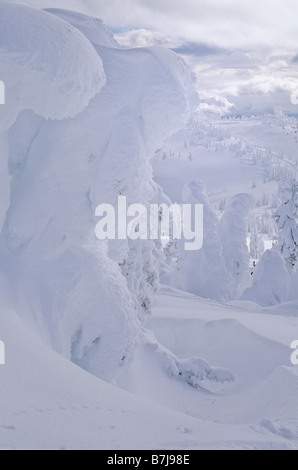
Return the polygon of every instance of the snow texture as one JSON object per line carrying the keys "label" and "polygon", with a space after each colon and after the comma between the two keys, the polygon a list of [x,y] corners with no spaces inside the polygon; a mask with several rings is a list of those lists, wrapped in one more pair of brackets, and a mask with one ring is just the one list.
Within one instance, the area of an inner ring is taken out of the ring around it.
{"label": "snow texture", "polygon": [[245,291],[241,298],[243,300],[249,300],[257,303],[263,306],[273,306],[287,301],[291,282],[291,278],[288,272],[283,258],[277,250],[267,250],[258,264],[254,274],[253,285]]}
{"label": "snow texture", "polygon": [[[196,109],[199,103],[193,74],[182,58],[162,47],[122,49],[101,20],[67,10],[50,9],[43,11],[0,1],[0,78],[5,84],[5,105],[0,104],[0,355],[5,348],[5,362],[0,356],[0,449],[269,449],[298,450],[297,396],[298,370],[291,361],[292,346],[298,327],[298,275],[296,269],[297,207],[295,183],[297,179],[297,118],[285,116],[221,117]],[[165,247],[158,241],[109,240],[102,243],[95,238],[95,209],[101,202],[116,205],[120,195],[126,195],[128,204],[177,203],[204,204],[204,246],[199,252],[185,253],[182,241],[172,241]],[[69,0],[70,8],[92,9],[92,1]],[[29,0],[35,6],[58,6],[58,1]],[[253,256],[260,257],[264,245],[268,248],[259,261],[249,257],[249,241]],[[277,187],[287,188],[280,202]]]}
{"label": "snow texture", "polygon": [[[15,67],[6,67],[7,81],[15,76],[15,68],[24,63],[38,84],[47,84],[38,73],[45,74],[52,84],[50,88],[40,90],[30,83],[30,93],[25,95],[27,102],[15,110],[15,115],[24,107],[8,134],[10,148],[8,165],[11,182],[10,201],[1,238],[1,265],[13,291],[13,307],[57,351],[91,372],[112,381],[132,355],[142,323],[150,310],[158,279],[159,248],[152,242],[151,247],[123,242],[100,243],[95,238],[95,207],[101,203],[115,203],[119,195],[125,194],[129,204],[136,201],[147,204],[156,197],[158,189],[153,182],[150,164],[151,151],[172,132],[178,130],[188,118],[191,98],[194,94],[192,74],[182,60],[173,53],[161,48],[126,50],[119,49],[101,22],[73,13],[61,12],[61,17],[72,22],[93,40],[94,47],[81,33],[55,15],[12,5],[3,8],[3,21],[12,24],[11,36],[20,15],[25,28],[30,29],[26,44],[20,42],[21,32],[5,40],[8,59]],[[39,33],[44,37],[39,47],[35,47]],[[18,61],[12,47],[20,48]],[[94,94],[89,106],[82,111]],[[58,99],[61,93],[65,102]],[[46,91],[47,101],[42,100]]]}
{"label": "snow texture", "polygon": [[62,119],[75,116],[85,108],[93,97],[101,90],[105,83],[105,76],[101,61],[91,44],[79,31],[55,17],[46,13],[18,5],[0,4],[0,49],[1,79],[5,84],[5,90],[7,106],[0,106],[0,129],[4,130],[9,128],[15,121],[20,111],[27,109],[33,110],[37,114],[46,118],[55,119]]}

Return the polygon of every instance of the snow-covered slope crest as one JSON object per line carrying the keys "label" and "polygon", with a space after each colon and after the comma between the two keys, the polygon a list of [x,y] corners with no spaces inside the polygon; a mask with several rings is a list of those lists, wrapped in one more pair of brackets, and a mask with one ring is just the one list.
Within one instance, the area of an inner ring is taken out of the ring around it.
{"label": "snow-covered slope crest", "polygon": [[20,111],[24,109],[31,109],[37,114],[49,119],[61,119],[75,116],[85,108],[89,102],[104,86],[106,79],[101,60],[89,41],[76,29],[62,20],[48,13],[15,4],[0,3],[0,78],[5,84],[6,106],[0,106],[0,129],[7,129],[12,125]]}
{"label": "snow-covered slope crest", "polygon": [[88,16],[83,14],[68,10],[62,9],[52,8],[43,10],[57,16],[79,29],[93,44],[101,46],[114,47],[120,47],[116,40],[111,31],[106,28],[101,19]]}
{"label": "snow-covered slope crest", "polygon": [[181,57],[164,47],[156,46],[145,48],[126,49],[119,47],[113,35],[105,28],[100,20],[72,11],[57,9],[49,9],[50,12],[79,29],[91,42],[102,58],[107,76],[112,82],[114,97],[118,95],[120,87],[122,89],[121,100],[117,103],[115,99],[110,103],[121,111],[125,106],[132,111],[143,137],[147,152],[153,154],[158,146],[162,144],[165,138],[184,127],[186,122],[199,103],[199,98],[196,90],[194,74]]}

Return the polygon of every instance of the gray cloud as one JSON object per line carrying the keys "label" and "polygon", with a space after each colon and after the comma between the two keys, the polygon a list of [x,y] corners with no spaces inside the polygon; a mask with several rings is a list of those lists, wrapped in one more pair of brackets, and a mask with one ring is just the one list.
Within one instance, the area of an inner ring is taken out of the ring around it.
{"label": "gray cloud", "polygon": [[219,54],[224,52],[218,47],[212,46],[206,45],[208,44],[196,43],[184,43],[176,47],[172,47],[172,50],[178,54],[185,55],[190,55],[198,57],[205,56],[214,55]]}

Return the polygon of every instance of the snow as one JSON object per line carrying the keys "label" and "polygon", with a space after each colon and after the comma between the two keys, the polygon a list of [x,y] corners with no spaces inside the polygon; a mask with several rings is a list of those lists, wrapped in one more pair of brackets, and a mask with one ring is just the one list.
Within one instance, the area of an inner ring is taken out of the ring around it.
{"label": "snow", "polygon": [[61,119],[74,116],[83,110],[94,96],[101,90],[105,83],[105,76],[101,61],[93,48],[80,32],[64,22],[47,13],[17,5],[0,3],[0,46],[1,80],[5,83],[6,106],[0,106],[0,129],[8,129],[14,122],[19,112],[25,109],[29,109],[46,118],[55,119]]}
{"label": "snow", "polygon": [[[122,371],[124,365],[131,359],[141,326],[151,305],[158,278],[159,249],[152,241],[151,250],[128,242],[103,244],[95,239],[95,207],[101,203],[115,203],[120,193],[125,193],[129,204],[137,201],[147,204],[156,197],[158,189],[152,180],[152,171],[149,162],[152,150],[166,137],[179,129],[189,116],[193,92],[193,75],[181,59],[173,53],[159,47],[131,50],[95,45],[97,53],[86,37],[53,15],[13,5],[4,7],[8,17],[14,18],[10,11],[33,23],[43,23],[52,58],[61,39],[59,27],[63,29],[62,38],[69,33],[83,43],[81,48],[69,52],[70,64],[47,60],[45,71],[50,77],[70,72],[81,61],[95,58],[93,66],[95,75],[99,64],[104,67],[106,85],[99,81],[97,85],[98,92],[86,108],[75,117],[52,121],[39,117],[34,105],[21,113],[9,131],[9,172],[11,180],[10,201],[1,238],[0,251],[1,265],[13,293],[12,306],[27,324],[58,352],[101,378],[111,381]],[[90,26],[86,18],[75,14],[62,12],[63,17],[68,16],[84,31]],[[106,34],[108,41],[112,35],[102,28],[102,23],[90,21],[91,34],[97,26],[99,36]],[[55,102],[56,89],[47,91],[48,101]],[[69,116],[60,101],[59,108],[60,118]],[[33,89],[36,102],[43,103],[42,96],[38,96],[38,89]],[[83,68],[78,79],[83,79],[86,72],[93,81],[93,75]],[[89,58],[83,45],[91,52]],[[51,40],[54,26],[57,30]],[[64,59],[62,50],[58,57]],[[73,95],[75,107],[78,102]]]}
{"label": "snow", "polygon": [[[203,354],[211,361],[231,366],[235,370],[236,382],[220,393],[212,393],[196,390],[184,383],[175,381],[163,369],[161,360],[146,346],[140,345],[135,361],[125,379],[129,383],[130,393],[97,379],[55,353],[25,328],[16,315],[0,304],[1,334],[6,346],[7,364],[0,368],[0,390],[2,399],[0,405],[0,448],[5,449],[182,449],[297,449],[298,424],[296,411],[298,380],[297,368],[290,366],[288,345],[291,338],[290,328],[297,328],[297,318],[254,314],[247,311],[228,307],[224,308],[178,291],[165,290],[160,296],[150,324],[158,338],[178,355]],[[261,319],[267,319],[267,327],[263,329]]]}
{"label": "snow", "polygon": [[241,298],[243,300],[249,300],[264,306],[272,306],[278,304],[284,303],[287,301],[291,282],[291,278],[287,270],[283,257],[275,250],[267,250],[258,264],[254,274],[253,285],[244,292]]}
{"label": "snow", "polygon": [[294,180],[291,187],[285,188],[283,198],[283,203],[276,213],[277,223],[280,233],[278,244],[280,251],[284,258],[289,271],[296,271],[298,236],[297,231],[298,199],[297,193],[298,185]]}
{"label": "snow", "polygon": [[237,194],[227,202],[226,208],[220,222],[220,233],[223,250],[223,256],[226,262],[227,269],[233,280],[231,299],[238,298],[249,283],[249,255],[246,240],[246,222],[249,212],[253,205],[253,201],[251,196],[247,194]]}
{"label": "snow", "polygon": [[184,203],[191,204],[203,204],[204,208],[204,240],[202,249],[195,252],[185,253],[183,243],[179,247],[179,268],[172,273],[168,274],[162,278],[163,282],[177,288],[183,289],[194,294],[220,300],[226,300],[229,296],[229,284],[231,280],[223,255],[223,250],[220,238],[220,234],[219,221],[210,204],[206,191],[205,184],[201,181],[192,181],[183,187],[181,196]]}
{"label": "snow", "polygon": [[60,18],[68,23],[72,25],[83,33],[89,40],[92,44],[100,46],[115,47],[119,47],[118,43],[113,35],[105,26],[102,21],[98,18],[92,18],[92,17],[67,10],[51,8],[49,8],[44,10]]}
{"label": "snow", "polygon": [[[0,5],[0,78],[6,85],[6,104],[0,106],[0,345],[5,347],[5,364],[0,364],[0,449],[182,449],[267,449],[298,450],[298,419],[297,412],[298,368],[291,363],[292,345],[297,339],[298,323],[297,272],[288,270],[279,247],[271,248],[280,234],[273,217],[279,205],[278,188],[297,178],[296,141],[290,131],[298,124],[294,118],[270,116],[225,119],[196,110],[199,104],[193,73],[181,58],[164,47],[122,48],[101,20],[67,10],[49,9],[45,12],[3,1]],[[95,208],[102,203],[116,205],[120,195],[126,195],[128,204],[177,203],[204,204],[204,245],[201,251],[187,253],[179,241],[163,246],[158,241],[120,240],[100,242],[95,236]],[[260,259],[250,259],[247,240],[259,238],[269,248]],[[291,233],[296,235],[295,207],[291,207]]]}

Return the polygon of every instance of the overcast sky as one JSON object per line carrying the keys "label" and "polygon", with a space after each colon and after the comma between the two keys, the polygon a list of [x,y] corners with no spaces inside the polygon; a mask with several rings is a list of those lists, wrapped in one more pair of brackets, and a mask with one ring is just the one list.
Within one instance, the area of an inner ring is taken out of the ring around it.
{"label": "overcast sky", "polygon": [[98,16],[117,33],[117,39],[126,47],[145,46],[155,44],[165,45],[184,55],[198,76],[198,87],[207,104],[213,96],[218,105],[224,109],[231,109],[231,104],[250,112],[252,107],[259,111],[280,111],[297,112],[298,106],[291,104],[290,96],[298,87],[298,0],[10,0],[14,2],[41,8],[50,6],[71,9]]}
{"label": "overcast sky", "polygon": [[244,48],[263,47],[285,48],[291,50],[296,49],[298,42],[298,0],[293,0],[19,0],[19,3],[30,4],[37,6],[57,6],[66,7],[97,15],[112,27],[147,28],[153,28],[161,31],[165,34],[180,38],[186,41],[212,44],[222,47],[240,47]]}

